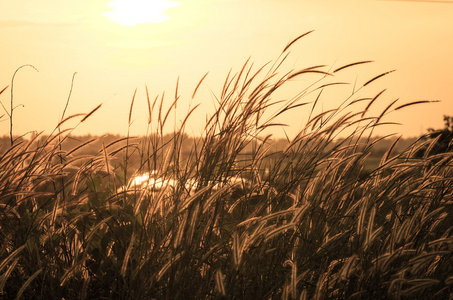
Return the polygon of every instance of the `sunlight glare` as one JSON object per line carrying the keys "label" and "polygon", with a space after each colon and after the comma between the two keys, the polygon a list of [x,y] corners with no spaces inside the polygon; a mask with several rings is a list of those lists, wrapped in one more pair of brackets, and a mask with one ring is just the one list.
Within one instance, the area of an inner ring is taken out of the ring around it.
{"label": "sunlight glare", "polygon": [[135,26],[139,24],[154,23],[160,23],[168,20],[170,18],[165,14],[168,9],[181,5],[181,3],[167,0],[114,0],[107,3],[107,5],[113,10],[103,13],[103,15],[112,21],[120,25],[127,26]]}

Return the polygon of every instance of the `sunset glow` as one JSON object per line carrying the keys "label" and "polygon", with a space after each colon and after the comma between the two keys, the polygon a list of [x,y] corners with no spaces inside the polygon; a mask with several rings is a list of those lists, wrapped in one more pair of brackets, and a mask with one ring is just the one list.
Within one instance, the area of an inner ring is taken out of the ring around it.
{"label": "sunset glow", "polygon": [[0,0],[0,246],[0,299],[34,299],[276,299],[353,299],[453,299],[453,0]]}
{"label": "sunset glow", "polygon": [[[188,124],[196,135],[203,131],[205,117],[219,96],[229,71],[233,75],[240,71],[248,57],[253,65],[251,74],[270,61],[277,59],[286,45],[292,40],[305,32],[314,31],[293,45],[284,66],[284,72],[294,69],[302,69],[316,65],[326,65],[328,71],[353,62],[371,60],[375,62],[344,70],[331,79],[352,84],[338,86],[348,97],[354,87],[386,71],[397,69],[363,91],[361,97],[372,97],[384,89],[383,100],[399,98],[401,102],[424,100],[442,100],[426,107],[409,106],[410,114],[401,109],[388,118],[404,125],[390,129],[408,136],[418,136],[430,128],[443,128],[442,115],[453,113],[451,74],[453,67],[453,4],[433,2],[360,0],[332,1],[182,0],[118,0],[40,1],[17,0],[13,1],[0,1],[0,37],[3,42],[1,58],[0,90],[11,85],[11,79],[16,70],[23,65],[33,65],[39,72],[29,68],[21,68],[14,80],[14,133],[20,135],[35,131],[51,132],[58,123],[66,104],[74,72],[77,72],[66,115],[85,113],[102,103],[102,108],[91,118],[78,127],[75,133],[99,135],[107,133],[143,135],[147,129],[148,115],[147,96],[152,99],[165,93],[163,107],[170,107],[178,78],[178,92],[181,97],[176,118],[183,118],[194,89],[205,74],[210,72],[198,89],[191,107],[199,104]],[[308,113],[301,108],[300,112],[285,115],[281,122],[289,125],[283,130],[274,126],[276,137],[295,136]],[[298,93],[312,79],[299,82],[297,77],[279,96],[283,99]],[[342,100],[339,91],[334,91],[323,104],[326,110],[337,106]],[[0,101],[10,114],[10,87],[0,97]],[[0,120],[0,131],[9,134],[10,124],[6,114]],[[132,126],[128,126],[130,102],[136,88],[137,93],[131,116]],[[380,109],[374,103],[371,109]],[[164,129],[172,132],[170,126]]]}
{"label": "sunset glow", "polygon": [[150,1],[144,0],[115,0],[107,3],[107,4],[112,10],[104,13],[105,16],[112,21],[120,25],[127,26],[135,26],[139,24],[154,23],[160,23],[169,20],[169,18],[166,14],[167,10],[180,5],[180,3],[166,0],[154,0]]}

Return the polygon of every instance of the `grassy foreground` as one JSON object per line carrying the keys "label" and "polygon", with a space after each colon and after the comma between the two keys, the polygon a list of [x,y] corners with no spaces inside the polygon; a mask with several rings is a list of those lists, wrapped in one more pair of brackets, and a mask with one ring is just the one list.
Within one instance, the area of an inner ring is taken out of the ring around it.
{"label": "grassy foreground", "polygon": [[[6,145],[0,159],[0,299],[201,299],[208,298],[243,299],[323,299],[341,298],[362,299],[447,299],[452,297],[453,279],[453,190],[452,153],[447,153],[415,159],[411,158],[422,145],[418,142],[398,156],[392,156],[392,145],[383,156],[378,168],[364,172],[364,163],[374,144],[371,137],[374,128],[383,124],[382,118],[390,112],[412,104],[390,103],[379,115],[371,116],[369,110],[382,94],[360,99],[355,93],[338,108],[317,113],[322,91],[336,85],[322,81],[365,62],[359,62],[326,72],[323,65],[279,74],[278,70],[293,41],[274,64],[253,72],[248,62],[238,74],[227,77],[223,89],[217,97],[215,110],[207,119],[204,135],[193,144],[187,155],[181,155],[185,136],[185,127],[194,109],[189,111],[171,139],[163,140],[164,128],[179,98],[177,91],[171,109],[163,110],[164,99],[149,100],[149,134],[137,144],[131,137],[103,145],[97,155],[78,155],[89,142],[70,150],[62,150],[73,129],[61,129],[69,119],[79,118],[82,123],[95,112],[63,119],[53,134],[42,140],[38,134],[28,141]],[[264,135],[269,127],[284,126],[275,120],[290,110],[304,109],[309,118],[302,130],[279,155],[269,152],[270,136]],[[152,192],[122,188],[132,176],[153,170],[162,178],[172,178],[178,183],[174,186]],[[309,74],[319,77],[292,99],[281,101],[273,96],[290,81]],[[232,177],[248,178],[250,184],[242,188],[237,183],[215,188],[214,182],[226,181]],[[318,94],[314,101],[303,102],[307,94]],[[364,83],[364,88],[386,74],[381,74]],[[336,141],[339,133],[350,132],[340,143]],[[245,158],[240,153],[251,147],[253,153]],[[192,189],[187,187],[187,182],[196,182]]]}

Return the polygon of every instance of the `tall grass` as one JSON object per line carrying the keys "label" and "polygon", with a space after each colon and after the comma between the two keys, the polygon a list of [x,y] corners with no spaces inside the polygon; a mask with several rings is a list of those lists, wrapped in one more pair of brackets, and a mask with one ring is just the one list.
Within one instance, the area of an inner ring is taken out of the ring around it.
{"label": "tall grass", "polygon": [[[381,94],[366,99],[353,94],[337,108],[317,113],[323,90],[336,85],[327,80],[346,70],[368,62],[353,63],[329,73],[323,65],[279,74],[280,68],[294,42],[290,42],[274,64],[255,71],[248,61],[236,75],[229,74],[221,91],[216,95],[214,112],[208,116],[203,135],[197,139],[188,152],[182,151],[187,134],[186,127],[196,107],[191,107],[179,125],[167,124],[181,97],[177,90],[170,109],[164,109],[165,97],[148,98],[149,115],[148,134],[142,139],[124,138],[102,146],[97,155],[78,155],[92,140],[66,151],[63,146],[73,129],[62,129],[43,139],[38,135],[7,148],[0,158],[0,296],[5,299],[19,298],[84,299],[104,298],[125,299],[197,299],[201,298],[256,299],[396,298],[451,298],[453,261],[452,154],[446,153],[422,159],[411,158],[421,144],[415,144],[399,155],[393,155],[391,146],[376,169],[364,171],[364,162],[376,142],[370,139],[374,128],[384,124],[383,117],[406,104],[398,106],[393,102],[374,117],[368,110]],[[269,128],[283,125],[278,120],[286,112],[306,108],[310,119],[279,155],[270,152],[271,136],[266,135]],[[175,178],[177,185],[150,192],[135,188],[122,189],[134,175],[156,170],[161,178]],[[319,76],[292,99],[282,101],[274,95],[292,80],[309,74]],[[230,177],[246,177],[251,185],[226,184],[216,187],[215,182],[227,182]],[[71,116],[61,121],[57,128],[62,128],[69,119],[79,118],[81,123],[93,115],[97,108],[85,115]],[[164,139],[165,126],[174,126],[172,139]],[[370,85],[386,74],[381,74],[367,81],[363,86]],[[313,101],[305,101],[306,94],[317,94]],[[243,154],[246,149],[253,149],[245,159]]]}

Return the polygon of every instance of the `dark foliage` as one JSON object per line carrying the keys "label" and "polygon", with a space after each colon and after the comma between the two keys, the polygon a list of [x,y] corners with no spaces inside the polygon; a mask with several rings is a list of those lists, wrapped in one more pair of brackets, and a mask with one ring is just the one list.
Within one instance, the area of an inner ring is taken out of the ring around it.
{"label": "dark foliage", "polygon": [[453,117],[451,116],[444,115],[444,128],[436,130],[432,128],[428,128],[428,133],[424,137],[420,138],[427,143],[415,153],[415,158],[421,158],[449,152],[453,151],[452,139],[453,141]]}

